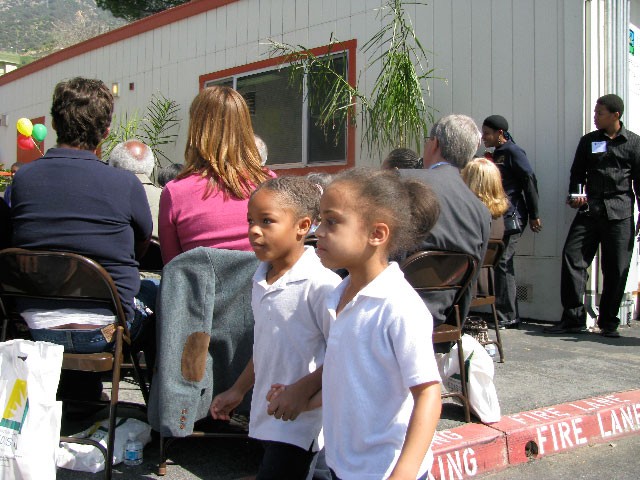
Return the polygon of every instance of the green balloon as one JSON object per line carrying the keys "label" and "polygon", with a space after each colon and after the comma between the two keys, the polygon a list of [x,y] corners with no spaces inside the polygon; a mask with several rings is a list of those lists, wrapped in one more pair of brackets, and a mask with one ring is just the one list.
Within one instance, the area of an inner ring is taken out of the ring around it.
{"label": "green balloon", "polygon": [[39,142],[43,141],[45,138],[47,134],[47,129],[45,125],[41,124],[36,124],[34,125],[33,126],[32,135],[33,139]]}

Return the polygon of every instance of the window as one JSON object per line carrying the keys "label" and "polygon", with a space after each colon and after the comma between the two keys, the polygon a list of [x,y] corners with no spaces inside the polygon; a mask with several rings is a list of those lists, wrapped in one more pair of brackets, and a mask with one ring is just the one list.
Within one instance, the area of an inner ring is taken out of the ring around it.
{"label": "window", "polygon": [[[290,68],[281,66],[282,59],[273,59],[253,65],[253,70],[251,65],[237,69],[207,75],[201,78],[201,85],[206,88],[215,85],[231,86],[243,95],[249,108],[255,133],[265,141],[269,150],[268,165],[278,168],[346,166],[353,163],[353,148],[348,148],[348,144],[352,143],[349,126],[338,126],[326,132],[315,123],[319,115],[309,106],[308,97],[309,89],[306,77],[301,80],[302,85],[290,85]],[[345,78],[349,78],[348,65],[349,55],[354,55],[356,42],[352,41],[354,48],[332,54],[334,66]]]}

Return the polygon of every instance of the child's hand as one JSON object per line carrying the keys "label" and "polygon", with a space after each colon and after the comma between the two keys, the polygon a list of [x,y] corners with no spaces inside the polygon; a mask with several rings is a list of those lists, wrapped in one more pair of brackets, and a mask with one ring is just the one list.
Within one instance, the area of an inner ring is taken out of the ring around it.
{"label": "child's hand", "polygon": [[276,399],[282,391],[284,391],[286,387],[286,385],[282,384],[272,384],[271,387],[266,396],[266,400],[269,402]]}
{"label": "child's hand", "polygon": [[301,412],[305,411],[309,400],[308,396],[301,394],[295,384],[286,386],[279,384],[274,384],[266,397],[270,402],[267,408],[267,413],[277,419],[281,419],[284,421],[291,420],[295,420]]}
{"label": "child's hand", "polygon": [[232,388],[217,395],[213,400],[210,407],[210,412],[213,419],[218,420],[230,420],[232,410],[240,404],[244,396],[241,392],[240,392]]}

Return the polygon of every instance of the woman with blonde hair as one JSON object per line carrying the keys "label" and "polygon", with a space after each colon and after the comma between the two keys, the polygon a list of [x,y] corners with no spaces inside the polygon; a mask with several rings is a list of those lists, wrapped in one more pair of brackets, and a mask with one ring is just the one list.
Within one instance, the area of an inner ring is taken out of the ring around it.
{"label": "woman with blonde hair", "polygon": [[247,207],[250,194],[261,182],[276,175],[262,166],[261,158],[256,145],[249,112],[244,100],[238,92],[228,87],[216,86],[202,89],[192,102],[189,113],[190,117],[183,170],[175,179],[166,185],[161,195],[159,211],[159,236],[163,259],[165,264],[182,252],[201,246],[237,250],[251,251],[247,230]]}
{"label": "woman with blonde hair", "polygon": [[465,183],[487,207],[492,217],[490,238],[502,240],[504,229],[503,215],[507,210],[509,206],[509,201],[503,188],[500,172],[493,162],[485,158],[477,157],[472,160],[462,169],[461,174]]}

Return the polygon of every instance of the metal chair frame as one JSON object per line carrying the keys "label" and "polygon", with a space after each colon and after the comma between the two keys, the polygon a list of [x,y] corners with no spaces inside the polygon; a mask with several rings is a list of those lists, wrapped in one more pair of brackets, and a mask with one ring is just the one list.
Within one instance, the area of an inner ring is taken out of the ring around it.
{"label": "metal chair frame", "polygon": [[[9,322],[15,320],[19,315],[15,299],[37,299],[54,300],[71,304],[75,302],[90,302],[110,308],[116,316],[113,351],[89,354],[70,353],[64,352],[62,370],[71,370],[93,372],[111,372],[112,382],[111,397],[108,402],[86,402],[93,404],[104,404],[109,406],[109,421],[106,448],[94,440],[61,436],[60,442],[87,444],[98,448],[105,459],[105,478],[111,480],[117,411],[118,405],[128,404],[118,400],[123,357],[128,357],[133,365],[134,375],[140,386],[146,403],[148,396],[148,390],[137,357],[130,348],[131,343],[125,316],[115,284],[107,271],[95,261],[78,254],[63,252],[11,248],[0,251],[0,311],[3,316],[3,322],[0,340],[5,341]],[[83,402],[72,399],[62,399],[76,403]],[[132,404],[138,407],[142,405]]]}
{"label": "metal chair frame", "polygon": [[492,312],[496,340],[492,340],[480,342],[482,345],[495,344],[498,349],[500,359],[499,362],[504,363],[505,359],[501,337],[496,305],[494,273],[495,268],[500,260],[504,247],[503,241],[493,239],[489,241],[486,255],[480,268],[487,270],[487,292],[476,293],[470,304],[470,308],[489,305]]}
{"label": "metal chair frame", "polygon": [[461,392],[446,392],[441,394],[441,398],[458,398],[462,403],[466,422],[471,422],[470,411],[469,395],[462,343],[462,325],[459,308],[459,301],[469,287],[477,267],[477,260],[470,255],[460,252],[429,250],[415,253],[402,262],[401,267],[407,280],[421,296],[426,297],[432,292],[451,291],[455,293],[451,307],[455,312],[456,325],[442,324],[434,327],[432,339],[434,344],[455,342],[457,346],[461,380]]}

